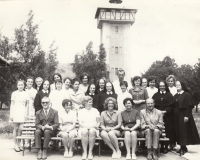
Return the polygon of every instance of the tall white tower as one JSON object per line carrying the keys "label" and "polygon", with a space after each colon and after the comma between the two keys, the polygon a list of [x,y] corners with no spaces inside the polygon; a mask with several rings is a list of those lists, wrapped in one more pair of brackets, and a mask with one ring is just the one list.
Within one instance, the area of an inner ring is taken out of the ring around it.
{"label": "tall white tower", "polygon": [[112,81],[117,79],[117,71],[121,68],[125,70],[126,74],[126,79],[130,79],[132,71],[132,65],[134,61],[131,57],[132,52],[131,47],[132,46],[131,39],[131,27],[132,25],[135,21],[135,15],[137,11],[136,9],[118,8],[97,8],[96,14],[95,17],[97,20],[97,27],[102,30],[101,31],[101,43],[103,43],[107,53],[106,62],[108,65],[108,69],[110,73],[110,78]]}

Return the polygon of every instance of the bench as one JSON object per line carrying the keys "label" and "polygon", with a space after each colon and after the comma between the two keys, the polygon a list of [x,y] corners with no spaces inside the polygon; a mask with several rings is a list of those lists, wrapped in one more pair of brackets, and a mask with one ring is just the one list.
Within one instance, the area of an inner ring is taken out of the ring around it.
{"label": "bench", "polygon": [[[16,139],[18,139],[22,140],[23,149],[22,154],[22,156],[24,156],[25,146],[24,147],[25,143],[25,140],[28,140],[29,142],[29,153],[31,150],[31,140],[35,140],[34,133],[36,129],[35,124],[35,117],[29,117],[29,119],[25,122],[24,123],[22,134],[21,136],[17,136]],[[99,145],[98,152],[99,156],[101,156],[101,149],[102,139],[101,137],[97,137],[96,140],[99,141]],[[161,137],[159,142],[164,141],[169,141],[169,138],[164,137],[166,136],[164,132]],[[51,140],[54,141],[62,141],[62,138],[60,137],[52,137]],[[138,141],[145,141],[145,138],[137,138]],[[81,139],[80,137],[76,137],[75,139],[76,141],[80,141]],[[124,141],[124,138],[118,138],[119,141]],[[158,157],[160,154],[160,148],[158,148]],[[76,125],[76,129],[78,126],[79,125]]]}

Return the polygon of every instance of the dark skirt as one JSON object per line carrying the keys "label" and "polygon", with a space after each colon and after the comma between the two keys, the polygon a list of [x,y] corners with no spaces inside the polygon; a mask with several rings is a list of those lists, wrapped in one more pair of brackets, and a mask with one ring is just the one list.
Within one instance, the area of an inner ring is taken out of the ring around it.
{"label": "dark skirt", "polygon": [[191,113],[190,117],[189,115],[189,120],[186,122],[184,122],[184,118],[186,114],[186,108],[178,108],[180,107],[176,105],[175,109],[174,110],[174,119],[175,129],[176,141],[179,145],[183,146],[190,145],[200,144],[200,140],[199,136],[195,123],[194,119]]}

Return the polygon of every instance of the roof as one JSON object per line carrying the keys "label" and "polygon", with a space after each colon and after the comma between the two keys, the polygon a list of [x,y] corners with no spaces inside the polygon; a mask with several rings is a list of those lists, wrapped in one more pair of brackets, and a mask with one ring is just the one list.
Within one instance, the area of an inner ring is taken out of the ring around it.
{"label": "roof", "polygon": [[4,58],[5,57],[0,56],[0,66],[10,65],[9,61]]}
{"label": "roof", "polygon": [[114,8],[110,7],[109,8],[103,7],[98,7],[95,15],[95,19],[99,17],[98,16],[100,12],[101,9],[104,9],[108,11],[112,10],[116,10],[114,9],[119,10],[135,10],[133,11],[137,12],[137,9],[124,8],[120,8],[112,7]]}

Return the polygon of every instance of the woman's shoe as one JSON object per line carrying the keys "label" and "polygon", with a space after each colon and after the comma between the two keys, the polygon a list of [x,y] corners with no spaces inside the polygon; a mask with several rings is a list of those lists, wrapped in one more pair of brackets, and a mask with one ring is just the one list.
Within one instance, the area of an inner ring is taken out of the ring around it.
{"label": "woman's shoe", "polygon": [[20,152],[20,148],[17,146],[13,149],[17,152]]}
{"label": "woman's shoe", "polygon": [[23,151],[24,150],[22,146],[19,146],[20,151]]}
{"label": "woman's shoe", "polygon": [[116,159],[117,158],[117,154],[115,150],[114,152],[113,150],[112,159]]}
{"label": "woman's shoe", "polygon": [[82,160],[86,160],[87,158],[87,154],[83,154],[82,156]]}
{"label": "woman's shoe", "polygon": [[175,152],[180,154],[181,150],[182,149],[180,149]]}
{"label": "woman's shoe", "polygon": [[93,159],[93,155],[91,154],[92,155],[88,155],[88,160],[92,160]]}
{"label": "woman's shoe", "polygon": [[132,160],[136,160],[137,158],[135,154],[132,154]]}
{"label": "woman's shoe", "polygon": [[118,151],[116,155],[118,156],[116,158],[120,159],[121,157],[121,151]]}
{"label": "woman's shoe", "polygon": [[64,154],[64,158],[70,157],[69,156],[69,155],[68,151],[65,151]]}
{"label": "woman's shoe", "polygon": [[126,160],[131,160],[131,155],[129,154],[126,155]]}
{"label": "woman's shoe", "polygon": [[69,152],[69,158],[73,157],[73,152]]}
{"label": "woman's shoe", "polygon": [[182,156],[187,152],[185,151],[182,149],[181,148],[180,156]]}

